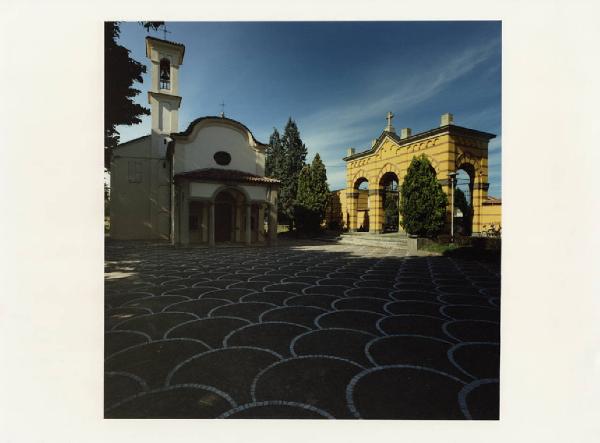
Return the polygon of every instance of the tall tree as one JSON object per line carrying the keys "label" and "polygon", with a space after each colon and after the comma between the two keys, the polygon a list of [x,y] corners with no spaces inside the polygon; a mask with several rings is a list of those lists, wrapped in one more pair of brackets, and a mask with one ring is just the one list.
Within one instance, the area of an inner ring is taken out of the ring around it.
{"label": "tall tree", "polygon": [[298,180],[300,172],[305,165],[305,161],[307,153],[306,147],[300,138],[300,134],[296,124],[290,116],[287,122],[281,142],[285,160],[282,165],[281,178],[282,182],[280,192],[279,202],[280,214],[284,220],[288,221],[292,230],[294,226],[294,208],[298,187]]}
{"label": "tall tree", "polygon": [[[110,162],[112,151],[119,143],[119,133],[115,126],[122,125],[130,125],[142,123],[140,117],[151,114],[149,110],[141,105],[134,103],[133,98],[141,92],[132,86],[135,82],[143,83],[142,74],[146,72],[146,66],[130,57],[130,51],[117,43],[120,33],[119,22],[105,22],[105,85],[104,89],[105,99],[105,123],[104,127],[105,149],[105,167],[110,170]],[[142,24],[147,30],[154,29],[164,26],[164,22],[143,22]]]}
{"label": "tall tree", "polygon": [[277,129],[273,127],[273,132],[270,137],[268,145],[266,149],[265,162],[265,176],[281,179],[282,175],[282,169],[285,157],[281,141],[280,135]]}
{"label": "tall tree", "polygon": [[327,175],[326,168],[320,157],[321,156],[317,153],[312,161],[310,170],[311,174],[311,190],[313,206],[319,213],[319,220],[322,220],[324,216],[327,203],[329,196],[329,188],[327,182]]}
{"label": "tall tree", "polygon": [[435,172],[426,156],[413,157],[409,166],[401,188],[400,211],[402,218],[402,226],[409,234],[432,237],[439,233],[444,226],[447,202],[447,198],[436,178]]}
{"label": "tall tree", "polygon": [[297,197],[293,207],[294,215],[294,219],[297,231],[302,232],[314,231],[314,224],[315,214],[311,207],[312,206],[311,187],[311,168],[309,165],[305,165],[300,172],[298,176],[297,191]]}

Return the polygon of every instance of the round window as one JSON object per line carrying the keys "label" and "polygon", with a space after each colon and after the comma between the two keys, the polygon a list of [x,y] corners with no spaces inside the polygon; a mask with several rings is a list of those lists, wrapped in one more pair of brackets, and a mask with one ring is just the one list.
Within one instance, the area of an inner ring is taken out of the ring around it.
{"label": "round window", "polygon": [[217,164],[222,165],[228,165],[231,161],[231,155],[227,152],[223,151],[219,151],[214,154],[214,159]]}

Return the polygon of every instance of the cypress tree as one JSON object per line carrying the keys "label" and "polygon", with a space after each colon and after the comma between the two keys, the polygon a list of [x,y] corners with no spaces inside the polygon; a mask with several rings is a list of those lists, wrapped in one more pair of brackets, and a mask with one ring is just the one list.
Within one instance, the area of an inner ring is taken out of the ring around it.
{"label": "cypress tree", "polygon": [[447,198],[436,178],[435,172],[425,155],[413,158],[408,169],[401,188],[400,211],[402,218],[402,226],[409,234],[421,236],[433,237],[441,231],[444,225],[446,212]]}
{"label": "cypress tree", "polygon": [[313,208],[318,211],[319,217],[319,221],[323,219],[329,195],[329,190],[327,182],[327,174],[325,166],[321,159],[319,154],[317,152],[312,162],[310,170],[311,176],[311,188]]}
{"label": "cypress tree", "polygon": [[281,142],[285,160],[282,163],[281,178],[282,182],[280,190],[279,201],[280,216],[284,220],[288,220],[291,229],[293,229],[294,223],[294,208],[298,190],[298,181],[301,170],[305,166],[305,162],[307,151],[306,147],[300,138],[300,134],[296,124],[290,117],[287,122]]}

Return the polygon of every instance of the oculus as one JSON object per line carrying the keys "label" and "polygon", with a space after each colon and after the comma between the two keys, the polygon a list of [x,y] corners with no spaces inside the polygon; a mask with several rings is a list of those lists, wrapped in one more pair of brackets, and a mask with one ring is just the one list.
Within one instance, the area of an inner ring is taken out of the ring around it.
{"label": "oculus", "polygon": [[220,151],[215,153],[213,159],[214,157],[215,162],[220,165],[228,165],[231,161],[231,156],[228,152],[222,151]]}

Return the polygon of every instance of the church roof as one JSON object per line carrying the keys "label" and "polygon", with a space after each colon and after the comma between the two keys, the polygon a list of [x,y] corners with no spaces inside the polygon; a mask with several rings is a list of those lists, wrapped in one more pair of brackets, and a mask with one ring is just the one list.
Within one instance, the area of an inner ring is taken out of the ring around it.
{"label": "church roof", "polygon": [[211,168],[206,168],[180,173],[175,175],[175,178],[185,178],[193,180],[213,181],[224,182],[240,182],[266,184],[280,184],[279,180],[270,177],[260,176],[246,172],[235,170]]}
{"label": "church roof", "polygon": [[213,119],[218,121],[222,121],[232,123],[239,126],[249,133],[255,143],[260,146],[264,147],[268,146],[261,142],[256,139],[251,131],[242,123],[236,120],[231,119],[226,117],[216,116],[204,116],[194,120],[188,125],[187,129],[182,132],[177,133],[173,133],[170,135],[175,137],[182,136],[189,136],[193,130],[194,126],[203,121]]}
{"label": "church roof", "polygon": [[147,35],[146,40],[153,40],[153,41],[165,43],[177,46],[182,48],[182,51],[181,58],[182,60],[185,53],[185,45],[181,43],[171,41],[154,37],[152,36],[148,36]]}
{"label": "church roof", "polygon": [[120,143],[114,148],[117,149],[123,146],[146,138],[150,138],[150,134],[148,134],[123,142]]}

